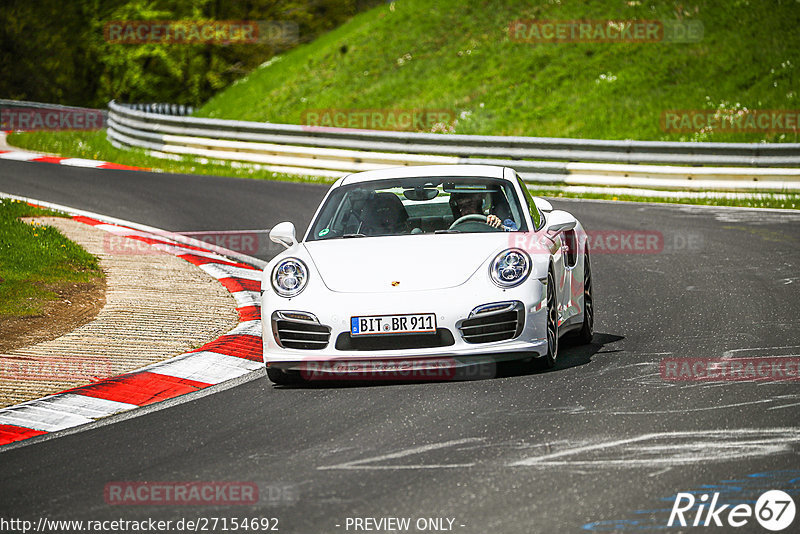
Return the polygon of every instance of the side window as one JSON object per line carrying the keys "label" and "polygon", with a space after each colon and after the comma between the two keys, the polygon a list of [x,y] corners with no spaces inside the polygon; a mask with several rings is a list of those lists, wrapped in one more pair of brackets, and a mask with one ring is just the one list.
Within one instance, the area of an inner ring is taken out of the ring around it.
{"label": "side window", "polygon": [[535,203],[526,185],[515,171],[515,175],[522,191],[530,213],[534,227],[534,230],[538,231],[542,227],[543,221],[542,215]]}

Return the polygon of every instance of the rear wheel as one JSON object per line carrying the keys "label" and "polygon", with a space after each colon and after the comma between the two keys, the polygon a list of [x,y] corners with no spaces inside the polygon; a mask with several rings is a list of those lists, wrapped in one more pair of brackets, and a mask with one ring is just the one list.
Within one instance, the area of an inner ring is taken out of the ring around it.
{"label": "rear wheel", "polygon": [[546,300],[547,312],[546,327],[548,348],[545,356],[537,358],[540,367],[546,369],[550,369],[555,366],[558,353],[558,345],[559,341],[558,330],[558,309],[556,295],[555,279],[552,269],[548,271]]}
{"label": "rear wheel", "polygon": [[278,385],[295,385],[302,384],[304,381],[299,372],[295,371],[284,371],[284,370],[272,367],[268,367],[266,368],[268,378],[274,383]]}
{"label": "rear wheel", "polygon": [[588,344],[592,341],[594,329],[594,308],[593,299],[592,276],[588,252],[585,256],[584,273],[584,318],[582,326],[577,336],[577,340],[581,343]]}

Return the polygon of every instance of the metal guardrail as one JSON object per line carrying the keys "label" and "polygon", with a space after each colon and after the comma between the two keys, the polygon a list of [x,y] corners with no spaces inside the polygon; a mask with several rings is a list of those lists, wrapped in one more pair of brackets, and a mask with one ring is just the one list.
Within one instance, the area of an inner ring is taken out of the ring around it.
{"label": "metal guardrail", "polygon": [[3,99],[0,99],[0,107],[17,108],[31,108],[54,109],[76,110],[97,111],[104,115],[108,114],[107,110],[64,105],[27,101]]}
{"label": "metal guardrail", "polygon": [[0,99],[0,121],[1,129],[5,129],[8,122],[3,116],[8,110],[41,110],[45,112],[82,113],[101,114],[104,123],[98,126],[105,128],[109,112],[107,110],[64,105],[4,99]]}
{"label": "metal guardrail", "polygon": [[190,116],[194,111],[194,107],[180,104],[154,103],[137,103],[126,105],[130,109],[163,115],[184,116]]}
{"label": "metal guardrail", "polygon": [[[620,185],[694,189],[751,189],[800,190],[800,169],[770,169],[775,166],[800,167],[800,144],[708,143],[585,140],[579,139],[459,135],[329,128],[166,115],[139,110],[113,101],[109,103],[108,136],[114,145],[138,147],[153,151],[158,155],[191,155],[212,159],[242,161],[261,164],[274,171],[335,176],[357,171],[399,165],[466,163],[503,165],[515,168],[526,180],[555,183]],[[678,164],[684,167],[657,167],[653,164]],[[726,166],[711,169],[696,165]],[[603,162],[598,165],[573,162]]]}

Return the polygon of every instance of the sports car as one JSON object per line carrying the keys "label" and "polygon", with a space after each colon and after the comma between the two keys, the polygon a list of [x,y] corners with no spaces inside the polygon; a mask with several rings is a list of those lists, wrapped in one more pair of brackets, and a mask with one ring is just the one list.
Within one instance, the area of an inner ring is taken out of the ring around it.
{"label": "sports car", "polygon": [[593,336],[592,276],[586,234],[578,220],[566,211],[554,210],[547,200],[533,196],[512,168],[480,165],[438,165],[403,167],[355,173],[338,179],[326,194],[302,239],[298,241],[293,223],[281,222],[270,231],[270,239],[287,247],[264,268],[261,285],[262,301],[263,356],[269,379],[278,384],[291,384],[317,377],[377,376],[388,372],[451,369],[523,359],[545,368],[555,366],[561,336],[569,335],[586,344]]}

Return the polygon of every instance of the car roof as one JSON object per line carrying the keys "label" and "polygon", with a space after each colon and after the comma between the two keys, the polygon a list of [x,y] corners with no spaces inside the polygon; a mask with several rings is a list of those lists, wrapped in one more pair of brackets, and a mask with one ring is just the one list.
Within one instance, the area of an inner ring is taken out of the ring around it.
{"label": "car roof", "polygon": [[463,177],[485,177],[505,179],[506,168],[501,166],[481,165],[465,165],[441,165],[407,166],[367,171],[346,176],[337,184],[340,186],[369,181],[384,180],[414,177],[450,177],[454,176]]}

